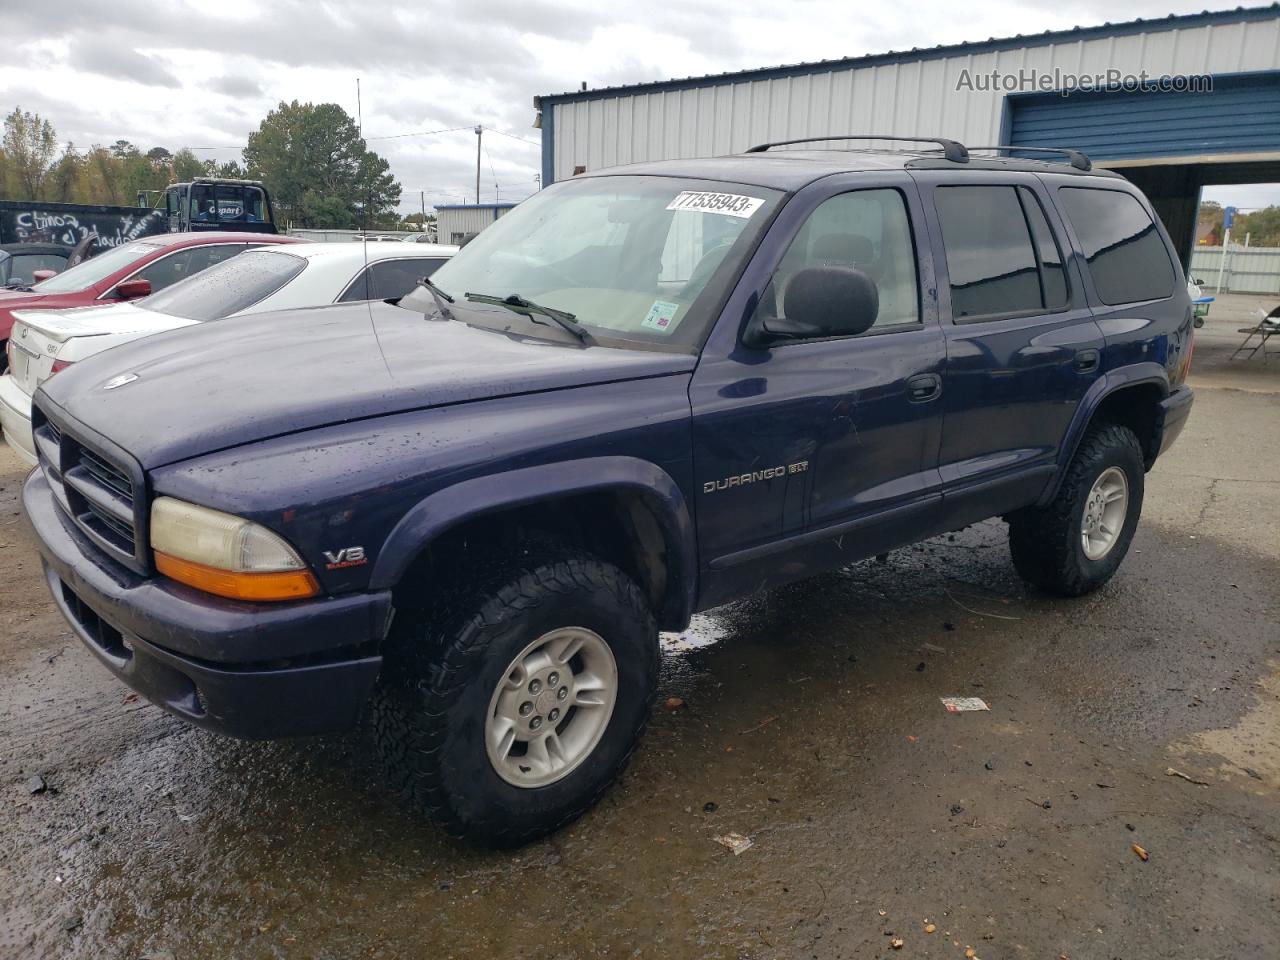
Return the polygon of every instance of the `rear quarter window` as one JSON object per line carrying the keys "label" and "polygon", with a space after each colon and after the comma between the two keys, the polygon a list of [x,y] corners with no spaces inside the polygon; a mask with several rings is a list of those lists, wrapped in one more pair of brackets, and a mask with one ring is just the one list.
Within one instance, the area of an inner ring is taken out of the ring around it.
{"label": "rear quarter window", "polygon": [[1083,250],[1099,299],[1109,306],[1166,298],[1174,292],[1175,272],[1166,246],[1155,223],[1136,198],[1123,191],[1069,187],[1060,188],[1059,195]]}

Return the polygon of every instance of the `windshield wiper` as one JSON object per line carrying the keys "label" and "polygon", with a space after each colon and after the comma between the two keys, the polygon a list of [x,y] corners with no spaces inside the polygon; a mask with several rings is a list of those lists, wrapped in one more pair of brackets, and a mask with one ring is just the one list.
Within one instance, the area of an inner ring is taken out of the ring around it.
{"label": "windshield wiper", "polygon": [[448,320],[454,320],[453,315],[446,305],[455,302],[454,298],[434,284],[428,275],[419,280],[420,285],[424,286],[431,295],[441,315]]}
{"label": "windshield wiper", "polygon": [[577,321],[574,314],[537,304],[514,293],[504,297],[471,293],[463,294],[468,301],[503,306],[528,317],[536,323],[541,322],[534,319],[533,314],[538,314],[549,318],[584,344],[589,345],[595,342],[590,333]]}

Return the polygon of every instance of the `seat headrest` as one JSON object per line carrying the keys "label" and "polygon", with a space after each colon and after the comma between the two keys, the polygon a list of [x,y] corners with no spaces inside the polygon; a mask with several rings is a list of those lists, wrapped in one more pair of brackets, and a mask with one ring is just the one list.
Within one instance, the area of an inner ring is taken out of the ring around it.
{"label": "seat headrest", "polygon": [[831,233],[818,237],[813,246],[813,258],[834,265],[868,264],[874,259],[874,249],[870,240],[862,235],[844,233]]}

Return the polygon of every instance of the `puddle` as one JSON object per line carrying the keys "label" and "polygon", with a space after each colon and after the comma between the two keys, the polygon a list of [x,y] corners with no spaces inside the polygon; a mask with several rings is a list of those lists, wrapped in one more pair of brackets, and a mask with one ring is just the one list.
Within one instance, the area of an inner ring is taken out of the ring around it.
{"label": "puddle", "polygon": [[[1171,752],[1178,757],[1193,757],[1200,754],[1216,755],[1226,761],[1217,765],[1217,772],[1225,778],[1238,778],[1257,787],[1280,788],[1280,743],[1275,736],[1280,727],[1280,660],[1273,660],[1268,665],[1271,672],[1258,681],[1254,688],[1257,698],[1255,705],[1235,724],[1229,728],[1207,730],[1191,735],[1173,746]],[[1250,776],[1245,770],[1253,770],[1257,777]]]}
{"label": "puddle", "polygon": [[678,654],[707,649],[725,638],[729,631],[726,625],[717,617],[706,614],[698,614],[693,617],[689,626],[685,631],[678,633],[664,633],[660,635],[660,643],[665,654]]}

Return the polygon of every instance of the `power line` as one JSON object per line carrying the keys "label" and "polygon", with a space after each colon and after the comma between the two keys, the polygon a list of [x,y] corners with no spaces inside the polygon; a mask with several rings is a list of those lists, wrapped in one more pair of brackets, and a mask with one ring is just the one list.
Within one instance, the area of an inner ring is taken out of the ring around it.
{"label": "power line", "polygon": [[463,127],[424,131],[365,137],[365,141],[397,139],[420,136],[426,136],[474,129],[471,126]]}
{"label": "power line", "polygon": [[489,132],[496,133],[502,136],[534,146],[541,146],[540,142],[531,140],[498,130],[497,129],[487,128]]}

